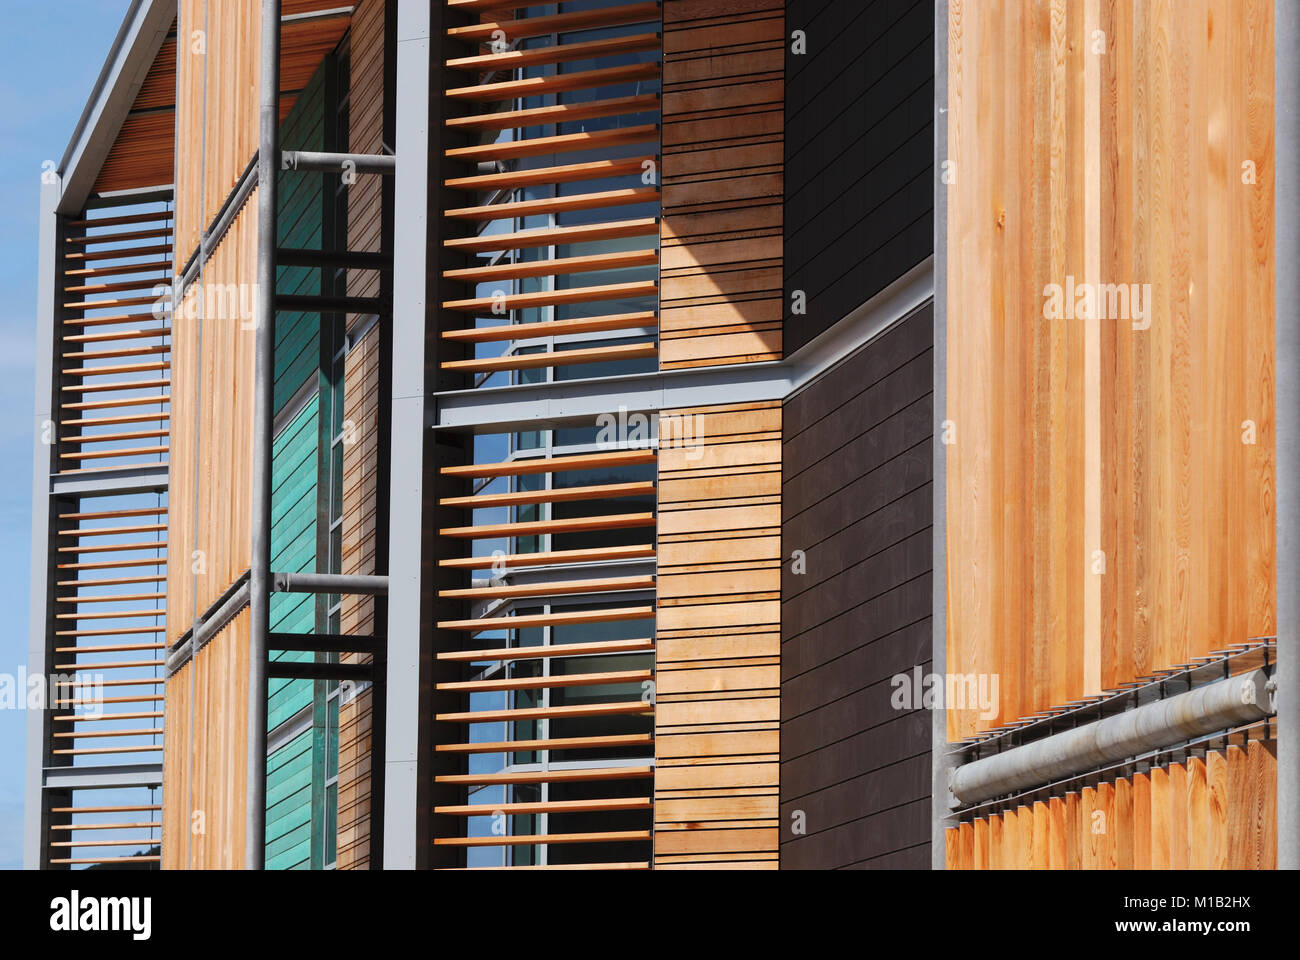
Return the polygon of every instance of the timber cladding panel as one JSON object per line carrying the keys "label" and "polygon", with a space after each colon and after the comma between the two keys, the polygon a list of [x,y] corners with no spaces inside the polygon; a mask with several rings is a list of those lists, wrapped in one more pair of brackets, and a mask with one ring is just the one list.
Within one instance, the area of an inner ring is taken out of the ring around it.
{"label": "timber cladding panel", "polygon": [[[346,357],[345,419],[353,424],[356,440],[344,446],[342,573],[349,575],[371,575],[376,573],[376,524],[378,519],[379,383],[379,330],[375,326],[352,347]],[[341,869],[364,869],[370,864],[371,734],[374,689],[367,686],[350,699],[340,701],[339,734],[337,865]],[[374,598],[362,594],[342,597],[341,626],[343,634],[362,636],[375,634]],[[370,655],[346,654],[343,662],[369,662]]]}
{"label": "timber cladding panel", "polygon": [[[385,0],[364,0],[353,15],[349,46],[348,150],[354,153],[376,155],[386,152],[384,142]],[[360,176],[347,190],[347,248],[352,251],[380,252],[382,240],[384,176]],[[379,296],[379,273],[372,270],[349,270],[346,293],[355,297]]]}
{"label": "timber cladding panel", "polygon": [[948,869],[1268,869],[1276,868],[1276,742],[1255,740],[1131,775],[965,822],[945,832]]}
{"label": "timber cladding panel", "polygon": [[246,749],[248,674],[249,612],[244,610],[196,654],[194,658],[169,679],[166,686],[168,735],[164,758],[163,820],[163,869],[239,869],[243,864],[246,797]]}
{"label": "timber cladding panel", "polygon": [[776,402],[663,411],[660,421],[655,744],[656,751],[654,860],[656,868],[775,868],[777,864],[777,806],[779,739],[781,408]]}
{"label": "timber cladding panel", "polygon": [[928,674],[931,665],[932,543],[933,308],[927,307],[902,320],[785,402],[782,454],[781,765],[780,788],[781,866],[789,869],[930,867],[931,718],[917,702],[895,707],[893,677]]}
{"label": "timber cladding panel", "polygon": [[[261,4],[247,0],[178,0],[178,44],[175,50],[176,92],[175,129],[176,158],[175,181],[178,217],[176,239],[180,266],[197,247],[201,231],[209,225],[254,155],[258,145]],[[351,21],[345,13],[321,19],[281,23],[280,114],[282,121],[324,58],[336,46]],[[332,0],[284,0],[281,18],[346,7]]]}
{"label": "timber cladding panel", "polygon": [[[380,571],[376,561],[379,488],[380,332],[375,325],[350,347],[345,362],[345,422],[350,423],[356,439],[344,445],[343,512],[341,573],[352,575],[372,575]],[[349,698],[340,698],[337,821],[337,869],[367,869],[371,866],[370,849],[372,789],[372,732],[374,689],[367,685]],[[353,153],[378,154],[384,152],[385,3],[381,0],[364,0],[353,15],[349,48],[349,148]],[[384,177],[360,177],[347,191],[347,249],[376,252],[382,248]],[[342,596],[341,631],[348,635],[375,635],[375,598],[363,595]],[[350,296],[377,296],[381,293],[378,271],[349,271],[347,291]],[[341,658],[348,663],[370,662],[372,656],[348,653]]]}
{"label": "timber cladding panel", "polygon": [[779,359],[782,355],[781,303],[782,299],[783,96],[783,0],[664,0],[663,11],[662,200],[660,302],[660,367],[674,368]]}
{"label": "timber cladding panel", "polygon": [[[254,336],[249,317],[242,317],[238,292],[201,319],[191,314],[189,294],[204,299],[193,284],[173,319],[173,382],[170,430],[170,480],[169,543],[175,545],[168,559],[168,643],[175,642],[249,566],[251,523],[251,450],[246,440],[252,423]],[[252,290],[256,271],[256,190],[202,270],[201,281],[205,289]]]}
{"label": "timber cladding panel", "polygon": [[[1274,630],[1274,244],[1272,3],[1264,0],[1112,3],[1078,0],[1044,4],[951,0],[949,21],[948,358],[947,546],[949,671],[997,676],[1001,707],[990,726],[1079,699]],[[950,711],[949,738],[969,737],[978,727],[974,710]]]}
{"label": "timber cladding panel", "polygon": [[[793,38],[786,44],[785,153],[785,351],[791,354],[932,254],[933,244],[934,0],[786,0],[786,34],[805,33],[806,51],[795,52]],[[794,290],[806,296],[806,311],[796,315],[791,307]]]}

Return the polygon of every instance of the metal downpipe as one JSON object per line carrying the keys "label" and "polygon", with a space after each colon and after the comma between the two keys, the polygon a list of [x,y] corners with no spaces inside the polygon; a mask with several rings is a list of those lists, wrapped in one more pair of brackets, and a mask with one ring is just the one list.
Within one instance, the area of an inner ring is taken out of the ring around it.
{"label": "metal downpipe", "polygon": [[1274,712],[1268,675],[1262,670],[1257,670],[1210,683],[1174,697],[1151,703],[952,769],[948,785],[959,804],[970,805],[1046,784],[1154,750],[1271,716]]}
{"label": "metal downpipe", "polygon": [[265,852],[267,635],[269,631],[271,496],[271,463],[273,436],[273,408],[275,260],[277,229],[279,130],[278,104],[281,0],[262,0],[262,22],[259,111],[257,290],[251,515],[249,670],[247,739],[245,869],[264,869]]}

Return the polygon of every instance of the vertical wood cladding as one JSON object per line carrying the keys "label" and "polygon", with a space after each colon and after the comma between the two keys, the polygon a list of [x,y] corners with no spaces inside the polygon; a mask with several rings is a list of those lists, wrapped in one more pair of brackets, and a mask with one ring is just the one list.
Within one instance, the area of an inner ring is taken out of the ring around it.
{"label": "vertical wood cladding", "polygon": [[[239,292],[225,298],[226,308],[209,310],[202,320],[192,315],[187,294],[182,297],[173,324],[170,442],[170,509],[168,517],[168,643],[173,643],[249,566],[251,519],[251,452],[246,440],[252,421],[252,386],[254,371],[254,332],[241,315]],[[213,289],[252,290],[256,272],[256,190],[202,270],[200,281]],[[197,286],[192,287],[198,313],[204,299]]]}
{"label": "vertical wood cladding", "polygon": [[781,302],[782,261],[783,0],[664,0],[663,11],[662,198],[660,304],[660,358],[663,369],[777,359],[782,357]]}
{"label": "vertical wood cladding", "polygon": [[[364,0],[353,15],[349,48],[348,140],[350,152],[371,155],[384,154],[385,0]],[[349,186],[347,194],[347,237],[349,251],[380,252],[382,237],[384,176],[360,176]],[[379,272],[372,270],[348,272],[347,295],[357,297],[373,297],[379,295]]]}
{"label": "vertical wood cladding", "polygon": [[[929,711],[894,709],[892,676],[929,671],[931,662],[932,516],[932,308],[926,307],[893,327],[785,402],[782,448],[781,768],[780,785],[781,864],[783,868],[928,868],[930,861],[931,732]],[[800,573],[790,560],[795,550],[803,553],[806,570]],[[798,818],[806,832],[792,832]]]}
{"label": "vertical wood cladding", "polygon": [[655,747],[656,751],[654,861],[656,868],[775,868],[777,864],[777,803],[779,743],[780,519],[781,407],[775,402],[664,411],[660,421]]}
{"label": "vertical wood cladding", "polygon": [[[1001,703],[991,727],[1100,692],[1274,630],[1274,333],[1272,4],[1258,0],[1113,3],[1067,0],[1050,5],[952,0],[949,25],[949,145],[955,180],[948,189],[948,410],[956,437],[947,457],[949,671],[997,675]],[[978,717],[970,710],[949,712],[951,739],[975,733]],[[1048,293],[1061,290],[1059,312]]]}
{"label": "vertical wood cladding", "polygon": [[1249,742],[1140,773],[967,822],[945,832],[948,869],[1276,869],[1276,741]]}
{"label": "vertical wood cladding", "polygon": [[[836,0],[786,0],[785,196],[785,351],[791,354],[933,253],[934,3],[930,0],[875,0],[853,3]],[[808,301],[805,315],[791,314],[791,297],[794,290],[803,290]],[[807,52],[793,53],[791,35],[798,29],[806,35]]]}
{"label": "vertical wood cladding", "polygon": [[249,615],[247,610],[239,614],[168,681],[166,711],[168,730],[164,759],[162,867],[166,869],[239,869],[243,865],[246,798],[246,738],[247,722]]}

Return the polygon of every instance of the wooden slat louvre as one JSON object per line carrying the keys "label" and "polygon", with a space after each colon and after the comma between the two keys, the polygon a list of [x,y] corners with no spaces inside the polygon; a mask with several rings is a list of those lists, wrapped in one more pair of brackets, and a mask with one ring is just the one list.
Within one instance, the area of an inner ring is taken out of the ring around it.
{"label": "wooden slat louvre", "polygon": [[576,350],[563,350],[479,360],[449,361],[440,364],[443,369],[487,372],[528,369],[551,366],[561,366],[635,359],[644,359],[656,356],[658,347],[653,343],[637,343]]}

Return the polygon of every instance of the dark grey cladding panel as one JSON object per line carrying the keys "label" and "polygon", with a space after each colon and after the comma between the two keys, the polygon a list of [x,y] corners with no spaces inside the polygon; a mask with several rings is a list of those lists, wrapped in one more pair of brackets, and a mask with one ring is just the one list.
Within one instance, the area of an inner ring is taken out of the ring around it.
{"label": "dark grey cladding panel", "polygon": [[[783,868],[928,868],[930,860],[931,718],[926,710],[894,708],[892,677],[931,669],[933,456],[932,310],[926,307],[890,329],[792,397],[784,406],[782,538],[786,561],[782,576],[780,847]],[[806,553],[806,570],[795,573],[789,559],[795,549]],[[806,831],[793,832],[797,814]]]}
{"label": "dark grey cladding panel", "polygon": [[[807,53],[794,54],[788,41],[786,59],[785,206],[785,287],[784,350],[789,355],[933,253],[934,0],[786,0],[787,35],[801,29],[806,35]],[[806,314],[792,314],[791,296],[798,289],[806,294]]]}

